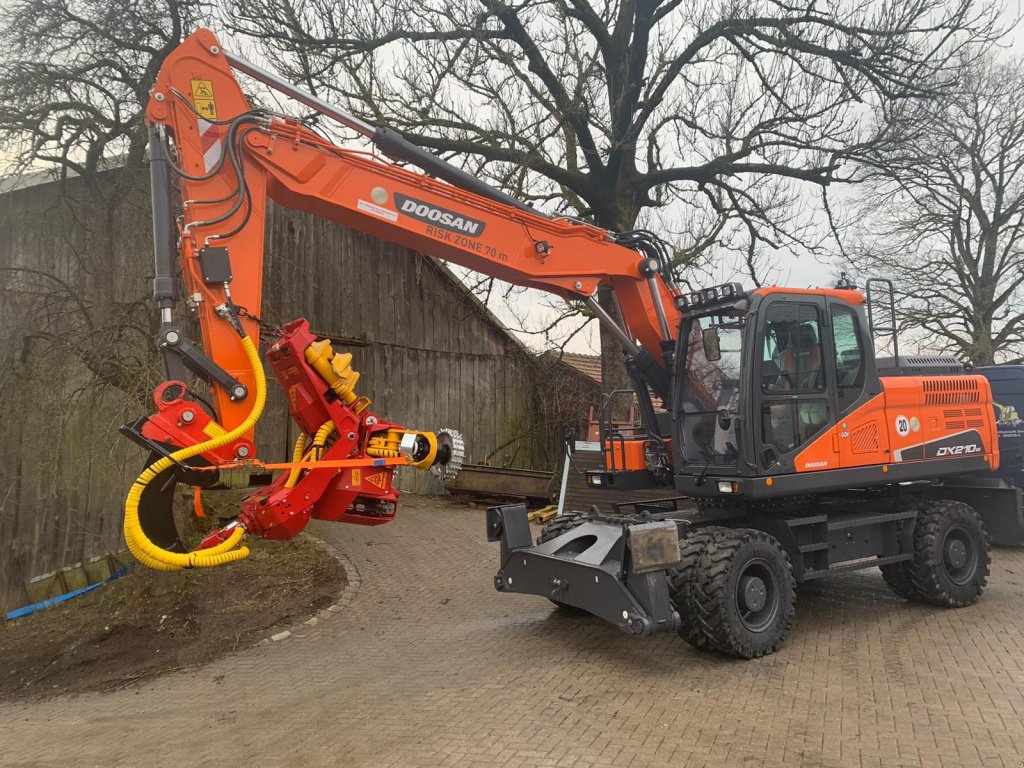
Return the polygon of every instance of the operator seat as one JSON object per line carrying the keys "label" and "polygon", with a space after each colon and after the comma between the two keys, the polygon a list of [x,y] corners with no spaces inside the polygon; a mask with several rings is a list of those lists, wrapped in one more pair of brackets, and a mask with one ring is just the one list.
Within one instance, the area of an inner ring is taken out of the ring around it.
{"label": "operator seat", "polygon": [[808,324],[801,324],[795,334],[795,342],[783,352],[782,359],[783,378],[791,389],[807,390],[820,389],[823,383],[821,347],[813,327]]}
{"label": "operator seat", "polygon": [[[820,342],[812,325],[803,323],[792,330],[789,337],[790,343],[780,356],[781,367],[771,361],[765,361],[762,365],[762,377],[768,391],[779,390],[813,391],[822,389],[824,383]],[[804,444],[828,424],[828,406],[822,398],[812,396],[800,398],[798,402],[773,402],[769,405],[764,424],[765,442],[773,445],[782,453],[787,453]],[[776,382],[774,386],[769,385],[773,378]]]}

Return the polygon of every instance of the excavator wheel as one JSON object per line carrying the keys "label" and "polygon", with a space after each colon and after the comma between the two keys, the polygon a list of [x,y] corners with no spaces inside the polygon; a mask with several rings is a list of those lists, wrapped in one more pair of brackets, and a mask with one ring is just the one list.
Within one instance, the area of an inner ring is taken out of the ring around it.
{"label": "excavator wheel", "polygon": [[[589,520],[589,515],[585,512],[574,511],[572,512],[565,512],[552,518],[543,525],[536,544],[541,544],[565,533],[583,524]],[[587,615],[587,611],[549,598],[560,610],[569,615]]]}
{"label": "excavator wheel", "polygon": [[905,599],[913,600],[917,598],[917,594],[913,585],[910,572],[910,563],[906,561],[879,566],[884,581],[894,594]]}
{"label": "excavator wheel", "polygon": [[976,511],[965,503],[947,500],[925,502],[920,506],[914,532],[914,557],[908,569],[916,600],[941,607],[964,607],[978,601],[988,581],[990,558],[988,536]]}
{"label": "excavator wheel", "polygon": [[695,577],[700,559],[706,552],[708,545],[716,536],[728,531],[729,529],[711,526],[689,530],[680,543],[682,557],[679,565],[669,570],[668,579],[670,598],[680,617],[681,622],[678,633],[687,643],[696,648],[706,648],[710,643],[697,618],[697,607],[694,600]]}
{"label": "excavator wheel", "polygon": [[791,625],[795,609],[795,582],[788,556],[776,539],[765,532],[752,529],[724,529],[712,538],[697,566],[694,581],[694,603],[698,622],[710,645],[724,654],[749,659],[773,653],[781,646]]}

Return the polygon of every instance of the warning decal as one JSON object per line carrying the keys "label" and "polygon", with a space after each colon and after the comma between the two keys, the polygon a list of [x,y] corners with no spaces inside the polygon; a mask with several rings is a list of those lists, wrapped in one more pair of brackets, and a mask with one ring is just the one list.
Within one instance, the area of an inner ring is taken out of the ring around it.
{"label": "warning decal", "polygon": [[387,484],[388,472],[380,472],[371,475],[367,475],[365,479],[369,483],[385,491]]}
{"label": "warning decal", "polygon": [[353,469],[351,476],[351,485],[356,487],[361,486],[361,469]]}
{"label": "warning decal", "polygon": [[223,152],[219,126],[201,118],[197,120],[200,136],[200,147],[203,154],[205,171],[209,174],[216,167],[220,160]]}
{"label": "warning decal", "polygon": [[191,88],[194,106],[197,112],[208,120],[217,120],[217,111],[214,96],[212,81],[206,80],[191,80]]}

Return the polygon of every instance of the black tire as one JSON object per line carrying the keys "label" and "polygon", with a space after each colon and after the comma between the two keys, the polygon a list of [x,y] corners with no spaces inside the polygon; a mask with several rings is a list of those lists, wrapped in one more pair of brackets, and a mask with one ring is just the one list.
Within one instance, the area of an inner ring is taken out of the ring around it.
{"label": "black tire", "polygon": [[677,632],[687,643],[698,649],[707,647],[710,643],[698,619],[698,610],[695,602],[695,581],[698,565],[709,544],[714,537],[728,531],[728,528],[710,527],[690,529],[680,543],[682,557],[679,565],[669,570],[667,575],[670,598],[682,621]]}
{"label": "black tire", "polygon": [[918,598],[911,579],[909,560],[879,566],[883,579],[894,594],[903,598],[913,600]]}
{"label": "black tire", "polygon": [[751,659],[775,652],[782,644],[792,623],[795,610],[795,582],[788,556],[776,539],[765,532],[751,529],[737,529],[720,532],[709,542],[697,568],[694,593],[698,620],[707,639],[714,648],[725,654],[741,658]]}
{"label": "black tire", "polygon": [[589,516],[586,512],[572,511],[557,515],[546,522],[542,527],[541,532],[537,540],[537,544],[541,544],[581,525],[589,520]]}
{"label": "black tire", "polygon": [[[537,540],[537,544],[541,544],[573,529],[581,525],[589,520],[589,516],[586,512],[573,511],[565,512],[550,519],[542,527],[541,532]],[[581,616],[589,614],[585,610],[548,598],[551,602],[567,615],[576,615]]]}
{"label": "black tire", "polygon": [[971,605],[979,599],[987,583],[990,560],[988,537],[980,518],[972,507],[962,502],[941,500],[925,502],[920,506],[914,529],[914,557],[908,569],[917,600],[936,606],[953,608]]}

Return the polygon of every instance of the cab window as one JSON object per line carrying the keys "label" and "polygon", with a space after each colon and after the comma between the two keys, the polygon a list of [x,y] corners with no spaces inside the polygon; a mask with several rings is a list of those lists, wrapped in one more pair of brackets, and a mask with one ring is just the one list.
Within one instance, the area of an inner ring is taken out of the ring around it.
{"label": "cab window", "polygon": [[837,381],[838,387],[862,387],[864,379],[864,357],[858,330],[857,317],[848,307],[832,306],[832,315],[835,343]]}
{"label": "cab window", "polygon": [[778,302],[771,305],[767,310],[761,371],[764,392],[821,392],[826,387],[822,360],[821,333],[818,311],[814,305]]}
{"label": "cab window", "polygon": [[[766,311],[761,366],[761,384],[764,396],[761,408],[761,432],[764,445],[773,448],[775,454],[786,454],[796,450],[816,437],[830,423],[828,399],[824,396],[826,379],[823,361],[820,310],[814,305],[789,302],[775,302]],[[767,466],[773,462],[770,451],[762,461]]]}

